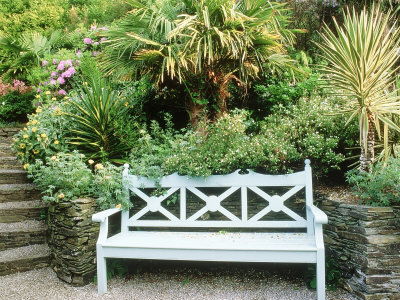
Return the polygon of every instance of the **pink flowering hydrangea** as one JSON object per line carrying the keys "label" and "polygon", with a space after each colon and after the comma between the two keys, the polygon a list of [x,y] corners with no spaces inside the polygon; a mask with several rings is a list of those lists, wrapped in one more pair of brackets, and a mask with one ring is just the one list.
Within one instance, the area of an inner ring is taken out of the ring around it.
{"label": "pink flowering hydrangea", "polygon": [[57,76],[57,72],[53,71],[51,74],[51,77],[56,77]]}
{"label": "pink flowering hydrangea", "polygon": [[63,78],[70,78],[74,73],[75,75],[76,71],[74,67],[70,67],[69,69],[68,67],[68,70],[62,73],[61,76]]}
{"label": "pink flowering hydrangea", "polygon": [[92,42],[91,38],[84,38],[84,44],[87,44],[88,45],[92,43]]}
{"label": "pink flowering hydrangea", "polygon": [[103,42],[107,40],[107,38],[106,37],[102,37],[100,40],[102,41],[100,42]]}
{"label": "pink flowering hydrangea", "polygon": [[42,62],[42,67],[45,67],[48,63],[49,62],[45,60],[43,61]]}
{"label": "pink flowering hydrangea", "polygon": [[56,83],[56,80],[52,79],[50,81],[50,85],[52,86],[56,85],[57,81]]}
{"label": "pink flowering hydrangea", "polygon": [[67,93],[65,90],[61,89],[58,91],[59,96],[60,95],[64,95],[64,97]]}

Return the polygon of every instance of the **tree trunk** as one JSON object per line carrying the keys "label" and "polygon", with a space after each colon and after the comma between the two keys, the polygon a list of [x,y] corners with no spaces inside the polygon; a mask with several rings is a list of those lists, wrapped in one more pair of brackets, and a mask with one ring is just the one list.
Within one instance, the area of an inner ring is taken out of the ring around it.
{"label": "tree trunk", "polygon": [[369,114],[368,117],[368,125],[367,144],[367,148],[365,149],[364,145],[364,141],[365,140],[361,139],[361,147],[360,164],[359,171],[362,172],[372,172],[372,167],[374,159],[374,155],[375,135],[375,118],[373,114]]}

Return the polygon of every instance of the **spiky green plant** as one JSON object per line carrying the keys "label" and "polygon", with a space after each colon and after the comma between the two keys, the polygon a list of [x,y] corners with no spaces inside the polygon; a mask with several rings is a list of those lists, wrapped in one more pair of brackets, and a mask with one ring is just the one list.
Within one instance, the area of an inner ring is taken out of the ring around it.
{"label": "spiky green plant", "polygon": [[382,124],[384,128],[385,143],[386,145],[388,128],[400,131],[399,127],[390,119],[394,115],[400,115],[400,98],[394,88],[393,90],[397,62],[399,55],[400,29],[390,13],[384,14],[378,6],[372,6],[368,11],[365,7],[359,14],[353,9],[348,9],[343,12],[343,25],[339,26],[334,18],[336,33],[326,26],[321,34],[322,42],[318,45],[324,54],[324,58],[328,61],[328,65],[320,69],[327,75],[326,80],[329,86],[333,87],[333,91],[344,100],[344,111],[349,115],[348,123],[357,117],[359,121],[361,154],[360,159],[360,171],[369,171],[374,160],[375,131],[381,138]]}
{"label": "spiky green plant", "polygon": [[93,78],[88,84],[83,84],[82,86],[76,87],[77,93],[71,96],[71,104],[76,112],[65,114],[72,120],[68,135],[67,141],[76,146],[88,157],[96,161],[105,160],[116,162],[120,162],[128,148],[118,137],[115,124],[116,120],[126,109],[118,91],[112,89],[106,79]]}

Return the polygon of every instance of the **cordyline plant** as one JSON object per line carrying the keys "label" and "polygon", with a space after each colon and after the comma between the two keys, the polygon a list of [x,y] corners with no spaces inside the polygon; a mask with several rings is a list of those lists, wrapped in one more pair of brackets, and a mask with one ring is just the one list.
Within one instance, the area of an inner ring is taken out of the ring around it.
{"label": "cordyline plant", "polygon": [[336,34],[326,25],[322,34],[322,42],[318,45],[324,53],[324,58],[328,61],[328,65],[320,68],[326,74],[326,78],[330,87],[334,87],[334,92],[344,100],[344,110],[349,116],[347,123],[358,117],[359,122],[361,151],[359,171],[370,171],[374,161],[375,129],[380,139],[383,125],[384,143],[387,147],[389,128],[400,131],[399,127],[391,120],[394,115],[400,115],[400,98],[394,88],[395,72],[399,69],[396,65],[399,55],[400,30],[396,21],[391,18],[391,13],[384,14],[378,7],[373,5],[368,11],[365,7],[360,13],[356,13],[355,8],[344,11],[344,18],[343,25],[339,26],[334,18]]}

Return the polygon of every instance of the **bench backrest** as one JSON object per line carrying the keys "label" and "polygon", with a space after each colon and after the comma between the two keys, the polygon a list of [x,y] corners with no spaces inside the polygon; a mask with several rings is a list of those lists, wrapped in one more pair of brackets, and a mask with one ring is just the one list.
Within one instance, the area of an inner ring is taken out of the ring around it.
{"label": "bench backrest", "polygon": [[[122,230],[128,230],[128,226],[141,227],[153,227],[220,228],[305,228],[309,227],[308,217],[304,218],[285,205],[285,201],[304,188],[306,204],[312,204],[312,178],[310,160],[305,160],[305,171],[284,175],[265,175],[250,171],[246,174],[240,174],[239,170],[227,175],[215,175],[205,178],[196,178],[178,175],[177,173],[163,177],[159,183],[149,179],[129,174],[128,165],[125,165],[123,176],[125,186],[137,196],[146,202],[146,206],[131,216],[127,212],[122,215]],[[247,193],[249,189],[267,202],[265,207],[249,218],[248,211]],[[240,191],[241,217],[236,216],[220,203],[236,191]],[[187,191],[191,192],[204,202],[204,206],[199,208],[195,213],[188,215],[187,202]],[[162,202],[167,200],[170,196],[179,192],[179,217],[169,211]],[[294,219],[290,221],[260,220],[270,212],[282,212]],[[270,195],[259,187],[290,187],[292,188],[282,195]],[[226,217],[225,220],[217,220],[209,221],[200,219],[205,213],[217,211]],[[142,190],[148,188],[155,188],[159,186],[168,190],[162,196],[150,196]],[[220,195],[207,195],[199,189],[206,187],[228,188]],[[164,220],[146,220],[141,218],[150,212],[157,212],[163,215]]]}

